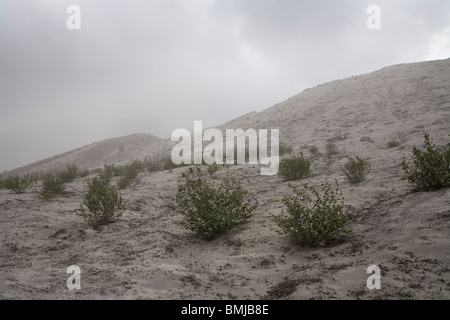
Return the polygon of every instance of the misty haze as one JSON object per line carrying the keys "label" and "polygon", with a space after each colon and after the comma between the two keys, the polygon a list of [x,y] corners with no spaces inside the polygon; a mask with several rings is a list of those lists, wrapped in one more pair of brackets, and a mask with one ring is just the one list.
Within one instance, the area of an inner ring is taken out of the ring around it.
{"label": "misty haze", "polygon": [[[395,299],[450,299],[450,2],[442,0],[422,1],[275,1],[263,0],[77,1],[20,0],[0,2],[0,239],[0,299],[216,299],[220,300]],[[216,132],[214,138],[203,138],[202,146],[218,163],[180,160],[195,143],[176,149],[180,128],[194,133],[194,122],[203,124],[200,134]],[[257,144],[225,150],[227,129],[254,130]],[[250,151],[259,159],[255,165],[249,161]],[[270,165],[273,175],[260,174]],[[266,159],[266,140],[260,140],[268,131]]]}

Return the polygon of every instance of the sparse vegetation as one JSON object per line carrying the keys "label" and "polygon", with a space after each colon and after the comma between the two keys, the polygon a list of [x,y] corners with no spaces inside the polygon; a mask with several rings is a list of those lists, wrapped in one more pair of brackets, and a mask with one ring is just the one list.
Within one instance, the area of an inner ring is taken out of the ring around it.
{"label": "sparse vegetation", "polygon": [[290,196],[285,196],[282,200],[285,207],[283,214],[274,218],[277,224],[280,229],[279,233],[283,234],[299,245],[313,247],[329,244],[340,236],[352,232],[345,228],[348,218],[344,210],[344,200],[340,191],[337,181],[335,181],[335,190],[326,182],[321,184],[319,191],[304,184],[301,190],[294,188],[294,195]]}
{"label": "sparse vegetation", "polygon": [[308,149],[310,153],[313,157],[316,157],[320,155],[320,153],[318,147],[315,145],[312,146],[308,148]]}
{"label": "sparse vegetation", "polygon": [[39,192],[38,197],[44,200],[50,200],[56,197],[61,194],[63,194],[65,190],[64,183],[59,174],[55,174],[49,173],[43,176],[43,187],[41,191]]}
{"label": "sparse vegetation", "polygon": [[91,172],[87,169],[83,169],[85,170],[80,170],[78,176],[79,174],[79,177],[83,178],[88,176],[90,173]]}
{"label": "sparse vegetation", "polygon": [[101,174],[105,171],[101,168],[95,168],[97,169],[93,169],[89,171],[89,174]]}
{"label": "sparse vegetation", "polygon": [[110,177],[110,178],[114,177],[118,177],[123,175],[124,167],[122,166],[117,166],[113,164],[112,165],[106,164],[104,166],[103,172],[102,172],[105,177]]}
{"label": "sparse vegetation", "polygon": [[218,164],[214,162],[212,165],[207,165],[207,170],[208,172],[211,176],[215,174],[214,173],[218,171],[220,167],[219,166]]}
{"label": "sparse vegetation", "polygon": [[345,175],[350,183],[354,184],[359,183],[365,180],[367,174],[370,172],[371,168],[370,162],[366,158],[356,155],[353,157],[347,156],[348,162],[344,166],[342,170]]}
{"label": "sparse vegetation", "polygon": [[195,170],[192,168],[182,174],[182,179],[178,183],[178,191],[175,197],[174,207],[184,219],[179,223],[182,227],[191,232],[194,236],[208,240],[212,239],[223,233],[227,232],[248,217],[258,206],[256,195],[248,191],[241,186],[240,182],[228,175],[217,184],[212,181],[208,181],[202,174],[201,170],[198,166]]}
{"label": "sparse vegetation", "polygon": [[[233,156],[234,162],[231,164],[238,164],[238,149],[236,145],[234,147],[234,152]],[[246,146],[244,152],[244,160],[247,164],[250,158],[249,150],[248,146]],[[232,151],[228,152],[225,150],[224,149],[223,156],[223,163],[227,163],[227,156],[229,153],[231,157],[231,152]],[[259,153],[259,146],[258,146],[256,154],[256,157],[258,157]]]}
{"label": "sparse vegetation", "polygon": [[161,160],[155,158],[153,159],[147,159],[144,161],[144,165],[145,169],[149,171],[149,172],[153,172],[162,170],[163,166]]}
{"label": "sparse vegetation", "polygon": [[19,194],[24,192],[31,187],[34,181],[34,180],[33,176],[29,174],[24,174],[26,175],[19,176],[19,175],[8,177],[4,180],[2,184],[4,188],[11,190],[15,193]]}
{"label": "sparse vegetation", "polygon": [[293,147],[288,145],[280,144],[279,147],[279,156],[283,156],[285,154],[291,154],[293,151]]}
{"label": "sparse vegetation", "polygon": [[281,159],[279,166],[279,175],[286,181],[294,180],[298,180],[309,176],[310,172],[310,168],[311,164],[309,160],[303,156],[303,153],[300,153],[298,156],[292,155],[288,158],[284,159]]}
{"label": "sparse vegetation", "polygon": [[388,141],[387,145],[389,149],[390,148],[394,148],[399,146],[400,145],[399,141],[398,141],[395,139]]}
{"label": "sparse vegetation", "polygon": [[134,160],[129,164],[123,167],[122,168],[122,172],[120,180],[118,182],[118,188],[123,189],[127,187],[133,183],[136,179],[138,175],[143,169],[143,164],[142,162],[138,160]]}
{"label": "sparse vegetation", "polygon": [[411,164],[403,154],[402,167],[404,174],[403,179],[407,180],[414,185],[413,191],[432,191],[450,187],[450,143],[445,147],[438,147],[434,144],[433,140],[428,134],[424,133],[424,143],[422,149],[413,146]]}
{"label": "sparse vegetation", "polygon": [[73,181],[74,180],[78,177],[79,170],[77,166],[73,164],[71,165],[67,165],[67,166],[66,170],[58,172],[59,179],[64,183],[68,183]]}
{"label": "sparse vegetation", "polygon": [[181,167],[186,166],[186,165],[182,163],[178,165],[173,163],[173,162],[170,156],[169,156],[161,159],[162,166],[162,170],[170,170]]}
{"label": "sparse vegetation", "polygon": [[80,207],[79,215],[84,218],[84,220],[95,228],[100,227],[98,226],[111,223],[120,218],[125,209],[125,205],[122,196],[115,188],[110,185],[110,180],[109,180],[103,176],[95,176],[88,184],[89,189]]}
{"label": "sparse vegetation", "polygon": [[329,158],[334,155],[338,153],[337,146],[334,142],[330,141],[325,146],[326,156]]}

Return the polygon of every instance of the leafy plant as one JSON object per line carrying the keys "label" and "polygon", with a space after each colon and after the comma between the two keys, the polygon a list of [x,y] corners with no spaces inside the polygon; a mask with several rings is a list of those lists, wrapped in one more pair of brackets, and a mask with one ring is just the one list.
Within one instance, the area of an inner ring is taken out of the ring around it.
{"label": "leafy plant", "polygon": [[183,180],[179,180],[178,185],[178,191],[175,197],[175,202],[174,206],[183,219],[179,224],[184,228],[190,231],[194,236],[209,240],[223,233],[227,232],[249,216],[258,206],[256,195],[248,191],[241,186],[240,182],[228,175],[217,184],[211,181],[206,180],[202,175],[201,169],[197,166],[196,171],[192,168],[182,174]]}
{"label": "leafy plant", "polygon": [[292,155],[288,158],[282,159],[279,164],[279,175],[286,181],[294,180],[298,180],[306,177],[311,173],[310,168],[311,164],[308,158],[304,158],[302,151],[298,156]]}
{"label": "leafy plant", "polygon": [[365,180],[366,175],[370,172],[371,166],[368,159],[359,156],[358,154],[353,157],[347,156],[348,162],[344,166],[342,170],[349,182],[354,184],[359,183]]}
{"label": "leafy plant", "polygon": [[31,174],[25,174],[27,175],[19,176],[19,175],[8,177],[3,181],[3,187],[7,189],[11,190],[15,193],[19,194],[24,192],[31,187],[34,181],[33,176],[29,175]]}
{"label": "leafy plant", "polygon": [[348,218],[344,210],[344,200],[340,191],[337,181],[335,181],[335,190],[327,182],[322,183],[319,189],[313,188],[303,184],[303,189],[294,188],[294,195],[290,196],[285,196],[282,201],[285,207],[282,215],[274,216],[275,221],[280,229],[279,233],[283,234],[299,245],[304,246],[314,247],[329,243],[344,234],[352,232],[345,228]]}
{"label": "leafy plant", "polygon": [[445,147],[438,147],[434,144],[433,140],[428,134],[424,133],[424,142],[422,150],[414,146],[412,153],[412,164],[406,158],[403,154],[402,167],[404,174],[403,179],[407,180],[414,185],[413,191],[432,191],[450,187],[450,143]]}
{"label": "leafy plant", "polygon": [[50,173],[49,173],[43,176],[43,187],[41,191],[39,192],[38,197],[44,200],[50,200],[61,194],[63,194],[65,190],[64,183],[64,182],[58,174],[57,175]]}
{"label": "leafy plant", "polygon": [[327,157],[329,158],[334,155],[338,153],[337,147],[335,143],[331,141],[325,145],[325,149]]}
{"label": "leafy plant", "polygon": [[398,141],[394,139],[389,141],[388,142],[387,144],[388,148],[394,148],[399,146],[400,145],[399,141]]}
{"label": "leafy plant", "polygon": [[108,224],[115,221],[120,218],[125,209],[125,205],[122,196],[115,188],[110,185],[110,181],[104,176],[95,176],[88,184],[88,192],[84,198],[83,202],[80,206],[80,211],[78,214],[85,219],[84,220],[95,228],[101,225]]}

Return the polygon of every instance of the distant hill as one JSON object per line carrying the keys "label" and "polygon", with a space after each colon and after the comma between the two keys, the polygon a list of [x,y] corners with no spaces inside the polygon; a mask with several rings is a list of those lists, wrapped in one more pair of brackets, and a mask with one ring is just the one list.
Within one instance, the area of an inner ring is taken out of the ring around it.
{"label": "distant hill", "polygon": [[104,164],[118,164],[127,162],[133,159],[142,159],[146,157],[152,157],[163,154],[168,148],[168,141],[149,134],[133,134],[128,136],[108,139],[90,144],[86,146],[69,151],[65,153],[41,160],[8,172],[8,174],[18,174],[28,172],[47,172],[64,168],[69,164],[74,164],[83,169],[93,169],[104,166]]}

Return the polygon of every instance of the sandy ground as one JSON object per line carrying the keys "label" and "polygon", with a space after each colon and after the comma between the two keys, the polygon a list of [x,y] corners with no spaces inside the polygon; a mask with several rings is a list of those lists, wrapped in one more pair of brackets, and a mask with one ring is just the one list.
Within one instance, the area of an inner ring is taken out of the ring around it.
{"label": "sandy ground", "polygon": [[[313,176],[298,182],[283,182],[279,176],[260,176],[258,166],[239,165],[231,168],[231,174],[241,180],[246,187],[258,193],[259,207],[246,222],[229,233],[209,242],[195,239],[174,223],[180,217],[164,208],[169,196],[174,195],[179,177],[184,168],[167,171],[140,174],[135,184],[121,192],[129,205],[120,221],[93,231],[76,213],[87,190],[86,177],[67,184],[66,194],[48,203],[35,197],[40,188],[39,182],[24,194],[13,194],[7,190],[0,190],[0,298],[5,299],[450,299],[450,190],[409,194],[410,185],[402,179],[401,163],[402,153],[409,155],[413,145],[421,145],[423,141],[422,128],[430,133],[439,146],[449,142],[450,122],[450,60],[386,68],[371,74],[333,82],[309,90],[261,113],[251,114],[226,124],[232,128],[280,128],[283,141],[308,154],[306,147],[315,144],[321,151],[328,140],[335,140],[340,153],[329,159],[322,155],[313,161]],[[288,184],[299,185],[304,182],[313,185],[336,179],[340,182],[351,221],[352,233],[333,246],[313,249],[297,247],[279,234],[272,216],[282,212],[282,196],[293,193]],[[372,170],[365,181],[357,185],[347,183],[340,169],[346,161],[344,156],[356,153],[368,157],[372,165]],[[71,264],[81,267],[81,290],[67,290],[67,269]],[[374,264],[381,268],[381,290],[368,290],[366,268]],[[393,138],[401,140],[400,147],[388,149],[385,143]],[[214,176],[218,178],[226,173],[222,167]],[[364,136],[369,136],[374,142],[359,141]]]}

